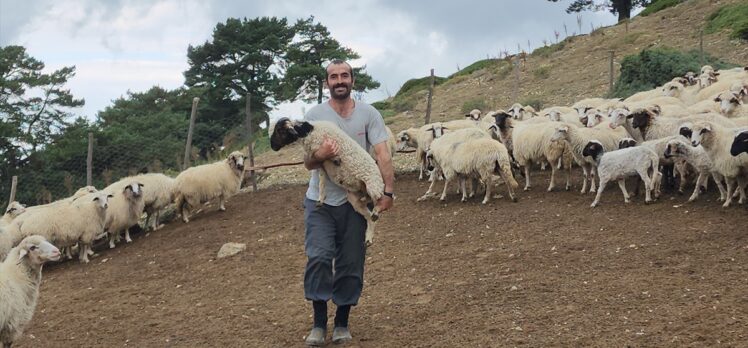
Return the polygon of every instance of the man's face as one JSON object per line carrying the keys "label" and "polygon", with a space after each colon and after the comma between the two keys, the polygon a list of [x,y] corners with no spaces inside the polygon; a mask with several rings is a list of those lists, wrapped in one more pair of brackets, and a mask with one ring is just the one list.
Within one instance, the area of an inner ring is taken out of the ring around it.
{"label": "man's face", "polygon": [[349,65],[345,64],[335,64],[329,66],[327,69],[327,82],[332,98],[342,100],[349,98],[353,85],[353,78],[351,74]]}

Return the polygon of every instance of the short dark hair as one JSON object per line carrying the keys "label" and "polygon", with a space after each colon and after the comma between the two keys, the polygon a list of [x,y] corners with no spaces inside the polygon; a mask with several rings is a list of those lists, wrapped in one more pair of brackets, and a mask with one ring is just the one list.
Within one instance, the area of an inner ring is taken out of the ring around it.
{"label": "short dark hair", "polygon": [[352,66],[347,62],[341,59],[334,59],[329,63],[325,69],[326,71],[326,80],[328,79],[329,75],[327,75],[327,70],[330,66],[344,64],[348,66],[352,81],[354,78],[354,74]]}

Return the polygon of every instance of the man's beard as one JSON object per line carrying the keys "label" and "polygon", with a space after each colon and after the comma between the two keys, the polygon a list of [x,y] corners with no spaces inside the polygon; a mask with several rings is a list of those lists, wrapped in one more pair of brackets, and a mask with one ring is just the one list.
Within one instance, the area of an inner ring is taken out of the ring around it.
{"label": "man's beard", "polygon": [[[333,87],[330,91],[331,95],[332,98],[338,100],[344,100],[349,98],[351,93],[351,89],[349,85],[340,83],[334,86]],[[345,87],[346,91],[340,94],[336,93],[336,89],[340,87]]]}

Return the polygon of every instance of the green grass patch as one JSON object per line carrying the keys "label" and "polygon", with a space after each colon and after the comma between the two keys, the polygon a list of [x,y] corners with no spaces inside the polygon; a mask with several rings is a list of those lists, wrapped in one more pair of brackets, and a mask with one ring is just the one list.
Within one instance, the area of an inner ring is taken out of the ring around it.
{"label": "green grass patch", "polygon": [[477,71],[494,67],[501,65],[501,61],[497,59],[485,59],[483,60],[479,60],[449,76],[450,79],[454,77],[462,76],[466,76],[471,74]]}
{"label": "green grass patch", "polygon": [[544,103],[542,100],[534,98],[527,98],[529,99],[520,100],[522,101],[518,102],[524,106],[532,106],[538,113],[543,107]]}
{"label": "green grass patch", "polygon": [[550,77],[551,68],[553,68],[549,65],[546,64],[542,65],[533,71],[533,74],[535,78],[540,79],[546,79]]}
{"label": "green grass patch", "polygon": [[[668,48],[658,48],[640,51],[640,54],[625,56],[621,62],[621,69],[611,97],[625,98],[639,91],[649,90],[662,85],[677,76],[682,76],[689,71],[699,72],[701,67],[701,58],[698,50],[684,52]],[[716,69],[723,69],[738,66],[705,54],[704,59],[705,64],[711,65]]]}
{"label": "green grass patch", "polygon": [[471,110],[476,109],[483,111],[484,111],[488,110],[488,106],[485,100],[480,98],[475,98],[477,99],[472,99],[467,101],[462,105],[461,112],[464,113],[469,113]]}
{"label": "green grass patch", "polygon": [[660,11],[667,8],[672,7],[684,2],[684,0],[653,0],[639,15],[643,16],[647,16]]}
{"label": "green grass patch", "polygon": [[[421,78],[411,79],[405,82],[397,93],[396,92],[395,98],[401,97],[405,97],[414,93],[424,90],[428,90],[430,83],[430,76],[426,76]],[[447,80],[447,78],[435,76],[434,83],[435,86],[439,85]]]}
{"label": "green grass patch", "polygon": [[550,57],[552,53],[557,52],[563,49],[566,44],[568,38],[558,43],[547,46],[536,48],[530,55],[533,57],[539,57],[546,58]]}
{"label": "green grass patch", "polygon": [[717,32],[726,29],[730,29],[731,31],[730,38],[737,39],[748,40],[748,2],[739,4],[725,5],[710,15],[707,19],[707,24],[704,29],[704,32],[708,34]]}

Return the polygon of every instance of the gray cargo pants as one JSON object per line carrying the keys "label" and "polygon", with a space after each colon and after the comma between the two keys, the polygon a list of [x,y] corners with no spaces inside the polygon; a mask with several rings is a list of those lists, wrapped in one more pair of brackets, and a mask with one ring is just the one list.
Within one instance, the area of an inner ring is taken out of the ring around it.
{"label": "gray cargo pants", "polygon": [[367,223],[363,216],[357,213],[349,202],[337,207],[324,204],[318,208],[315,201],[305,198],[304,202],[305,238],[305,250],[308,260],[304,276],[304,290],[306,299],[314,301],[327,301],[331,299],[337,306],[350,305],[356,305],[360,296],[363,286],[363,280],[365,256],[365,234]]}

